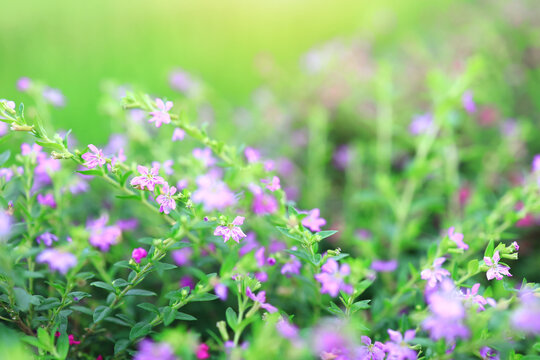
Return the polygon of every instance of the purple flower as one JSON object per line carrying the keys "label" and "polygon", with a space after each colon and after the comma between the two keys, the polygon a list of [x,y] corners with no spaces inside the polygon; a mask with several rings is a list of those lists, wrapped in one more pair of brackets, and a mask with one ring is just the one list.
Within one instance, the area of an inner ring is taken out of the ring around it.
{"label": "purple flower", "polygon": [[253,250],[257,248],[259,245],[255,238],[255,233],[253,232],[248,232],[246,238],[243,243],[242,247],[239,250],[239,255],[242,257]]}
{"label": "purple flower", "polygon": [[11,216],[8,215],[4,210],[0,208],[0,241],[4,241],[7,240],[11,230],[12,221]]}
{"label": "purple flower", "polygon": [[48,206],[52,208],[56,208],[57,206],[53,195],[49,193],[45,195],[39,194],[37,195],[37,199],[38,203],[44,206]]}
{"label": "purple flower", "polygon": [[484,297],[478,294],[479,286],[480,288],[480,283],[476,283],[476,284],[471,287],[473,288],[467,288],[463,294],[465,300],[478,304],[478,311],[484,311],[485,309],[484,304],[485,306],[488,302]]}
{"label": "purple flower", "polygon": [[246,147],[244,151],[244,154],[248,163],[251,164],[259,161],[261,157],[260,153],[257,149],[249,147]]}
{"label": "purple flower", "polygon": [[473,98],[473,92],[469,90],[465,92],[464,93],[462,97],[462,104],[465,110],[470,114],[476,112],[476,105]]}
{"label": "purple flower", "polygon": [[515,241],[510,245],[515,249],[513,250],[517,252],[518,250],[519,252],[519,246],[517,242]]}
{"label": "purple flower", "polygon": [[414,339],[415,335],[415,330],[406,330],[403,336],[400,332],[389,329],[387,329],[391,341],[385,343],[385,350],[388,354],[388,359],[405,360],[412,360],[417,359],[417,353],[412,349],[408,347],[407,343]]}
{"label": "purple flower", "polygon": [[53,243],[54,242],[58,241],[58,237],[52,233],[46,232],[38,236],[36,240],[38,244],[41,244],[42,241],[46,246],[50,247]]}
{"label": "purple flower", "polygon": [[261,182],[267,184],[266,188],[271,191],[273,192],[280,189],[281,188],[280,184],[280,180],[277,176],[273,176],[272,180],[264,180],[266,179],[261,180]]}
{"label": "purple flower", "polygon": [[91,151],[86,153],[81,156],[85,161],[83,165],[89,169],[92,169],[98,166],[102,166],[106,163],[106,159],[102,151],[92,144],[89,144],[88,147]]}
{"label": "purple flower", "polygon": [[36,144],[28,145],[30,144],[24,143],[22,144],[21,145],[21,155],[25,156],[29,155],[33,155],[31,154],[38,156],[41,152],[42,147]]}
{"label": "purple flower", "polygon": [[540,299],[536,297],[532,289],[528,288],[520,290],[519,297],[521,301],[520,306],[511,314],[511,321],[514,328],[523,332],[534,335],[540,335]]}
{"label": "purple flower", "polygon": [[149,120],[150,123],[155,122],[155,126],[158,128],[163,124],[170,124],[171,120],[169,113],[168,113],[173,106],[173,104],[170,100],[164,103],[162,99],[157,98],[155,99],[157,110],[150,112],[151,117]]}
{"label": "purple flower", "polygon": [[443,256],[434,260],[432,267],[428,269],[424,269],[421,273],[421,277],[423,280],[427,280],[427,285],[432,288],[435,287],[438,282],[442,282],[443,278],[450,275],[449,271],[440,267],[446,260]]}
{"label": "purple flower", "polygon": [[334,151],[333,158],[333,163],[336,168],[340,170],[345,170],[348,166],[351,159],[351,152],[349,146],[345,145],[341,145]]}
{"label": "purple flower", "polygon": [[183,129],[179,128],[175,128],[173,132],[172,139],[173,143],[175,141],[179,141],[184,139],[185,135],[185,131]]}
{"label": "purple flower", "polygon": [[359,347],[358,358],[360,360],[383,360],[385,356],[384,345],[380,342],[376,341],[373,345],[371,339],[367,336],[362,336],[361,341],[363,345]]}
{"label": "purple flower", "polygon": [[299,330],[298,329],[295,325],[291,323],[287,320],[282,318],[276,324],[276,328],[279,333],[285,338],[292,340],[296,338],[297,338]]}
{"label": "purple flower", "polygon": [[391,260],[387,261],[379,260],[374,260],[371,265],[371,269],[372,269],[378,272],[391,272],[397,269],[398,264],[397,260]]}
{"label": "purple flower", "polygon": [[221,211],[230,206],[234,205],[236,201],[234,194],[227,186],[226,184],[217,178],[215,174],[211,173],[206,175],[197,177],[196,181],[198,186],[198,189],[194,191],[191,198],[194,203],[202,203],[205,211],[219,210]]}
{"label": "purple flower", "polygon": [[479,352],[483,360],[498,360],[500,359],[499,354],[497,351],[486,346],[480,349]]}
{"label": "purple flower", "polygon": [[268,303],[266,303],[266,295],[265,291],[261,291],[256,295],[253,293],[249,287],[247,287],[246,291],[246,295],[255,302],[260,304],[260,307],[266,310],[270,313],[274,313],[278,311],[278,309]]}
{"label": "purple flower", "polygon": [[226,301],[228,296],[228,290],[227,286],[221,283],[219,283],[215,285],[214,289],[215,293],[222,301]]}
{"label": "purple flower", "polygon": [[32,82],[30,78],[26,77],[22,77],[18,79],[17,82],[16,86],[18,91],[24,92],[28,90],[32,84]]}
{"label": "purple flower", "polygon": [[164,212],[165,214],[169,214],[172,209],[173,211],[176,207],[176,203],[173,197],[176,192],[177,188],[173,186],[169,188],[169,184],[165,184],[162,188],[162,194],[158,196],[156,200],[160,205],[160,212]]}
{"label": "purple flower", "polygon": [[144,339],[139,343],[138,347],[138,351],[132,360],[153,360],[157,359],[162,360],[175,360],[177,359],[172,348],[169,344],[164,342],[158,343],[154,343],[152,340]]}
{"label": "purple flower", "polygon": [[182,70],[178,69],[172,72],[169,77],[169,83],[171,88],[182,93],[188,93],[193,87],[196,83],[188,73]]}
{"label": "purple flower", "polygon": [[194,251],[190,248],[181,248],[183,249],[174,250],[171,254],[174,261],[178,266],[183,266],[188,264],[191,262],[190,259]]}
{"label": "purple flower", "polygon": [[495,251],[493,258],[484,257],[484,262],[489,268],[486,274],[488,280],[492,280],[494,277],[498,280],[502,280],[504,275],[511,277],[512,276],[509,272],[510,267],[503,265],[499,264],[500,256],[499,251]]}
{"label": "purple flower", "polygon": [[350,268],[348,264],[343,264],[339,268],[338,262],[334,259],[330,258],[321,268],[322,271],[314,276],[317,281],[321,283],[322,287],[321,289],[321,293],[328,293],[330,296],[335,297],[338,295],[340,290],[350,294],[353,292],[353,287],[350,285],[345,283],[343,279],[350,273]]}
{"label": "purple flower", "polygon": [[130,218],[128,219],[122,219],[118,220],[116,224],[121,231],[129,231],[134,230],[137,228],[138,224],[138,220],[135,218]]}
{"label": "purple flower", "polygon": [[303,219],[302,221],[302,225],[308,228],[313,232],[317,232],[321,231],[321,226],[323,226],[326,224],[326,220],[324,218],[320,218],[320,210],[317,208],[314,209],[308,212],[308,216]]}
{"label": "purple flower", "polygon": [[268,214],[271,214],[278,210],[279,205],[275,197],[269,194],[264,193],[261,188],[255,185],[250,185],[250,189],[254,195],[253,199],[252,208],[253,211],[256,215],[261,216]]}
{"label": "purple flower", "polygon": [[469,334],[469,329],[462,323],[466,315],[464,306],[463,306],[461,293],[456,290],[451,280],[446,280],[437,291],[430,294],[427,299],[431,313],[429,317],[424,320],[422,324],[423,328],[429,332],[432,339],[437,340],[445,338],[448,343],[452,343],[458,338],[468,338]]}
{"label": "purple flower", "polygon": [[44,249],[36,258],[37,263],[47,263],[51,271],[57,270],[62,274],[66,274],[69,269],[73,267],[77,264],[77,258],[72,254],[68,252],[65,252],[54,249]]}
{"label": "purple flower", "polygon": [[238,243],[239,243],[242,238],[247,237],[243,232],[239,226],[243,224],[244,218],[243,216],[237,216],[232,223],[227,226],[219,226],[215,229],[214,234],[216,236],[222,236],[225,243],[231,238]]}
{"label": "purple flower", "polygon": [[536,154],[533,159],[532,164],[532,172],[535,173],[540,171],[540,154]]}
{"label": "purple flower", "polygon": [[425,133],[431,127],[433,123],[433,119],[431,114],[429,113],[424,113],[426,114],[417,115],[415,116],[409,126],[409,132],[413,135],[417,135]]}
{"label": "purple flower", "polygon": [[187,188],[188,184],[188,180],[184,179],[180,179],[182,180],[178,180],[176,184],[177,189],[180,191],[186,188]]}
{"label": "purple flower", "polygon": [[146,258],[148,254],[146,250],[143,248],[135,248],[132,252],[132,256],[133,260],[137,263],[140,263],[142,259],[142,258]]}
{"label": "purple flower", "polygon": [[[4,136],[5,135],[9,132],[9,127],[5,122],[1,122],[0,120],[0,137]],[[1,115],[0,118],[1,120]]]}
{"label": "purple flower", "polygon": [[42,95],[45,100],[49,103],[56,107],[64,107],[65,105],[65,98],[61,91],[59,89],[49,88],[51,87],[46,87],[43,91]]}
{"label": "purple flower", "polygon": [[155,186],[159,184],[164,185],[166,184],[165,180],[160,176],[158,174],[159,169],[155,167],[151,168],[150,170],[146,167],[139,165],[137,169],[141,175],[136,177],[131,180],[131,185],[142,190],[146,187],[150,191],[154,191]]}
{"label": "purple flower", "polygon": [[202,161],[205,166],[209,167],[213,165],[217,163],[216,159],[212,156],[212,152],[211,149],[207,148],[202,149],[200,148],[195,148],[192,153],[195,158]]}
{"label": "purple flower", "polygon": [[288,262],[283,265],[281,269],[281,274],[287,276],[285,277],[289,277],[293,274],[298,274],[300,273],[301,265],[302,267],[301,262],[294,257],[294,255],[290,256],[291,261]]}
{"label": "purple flower", "polygon": [[454,232],[455,228],[451,226],[448,230],[448,235],[449,239],[456,243],[458,247],[458,248],[466,250],[470,247],[463,241],[464,235],[460,233],[456,233]]}
{"label": "purple flower", "polygon": [[195,284],[194,280],[191,276],[187,275],[184,275],[180,280],[179,284],[180,288],[188,287],[191,291],[192,290],[195,288]]}
{"label": "purple flower", "polygon": [[116,225],[106,226],[109,218],[106,214],[95,220],[88,220],[86,228],[89,233],[90,233],[89,242],[92,246],[96,247],[105,252],[109,250],[110,246],[116,244],[121,236],[121,232],[120,228]]}

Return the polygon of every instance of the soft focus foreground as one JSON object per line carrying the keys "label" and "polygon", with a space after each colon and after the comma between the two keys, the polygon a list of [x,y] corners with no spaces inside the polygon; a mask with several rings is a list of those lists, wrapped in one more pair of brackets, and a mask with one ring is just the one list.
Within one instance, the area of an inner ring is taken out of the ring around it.
{"label": "soft focus foreground", "polygon": [[[104,143],[82,141],[87,135],[58,130],[55,118],[72,99],[38,78],[18,77],[12,97],[0,100],[0,306],[0,346],[8,359],[395,359],[540,359],[540,310],[538,225],[540,220],[540,146],[538,142],[540,99],[540,10],[527,0],[508,3],[486,1],[474,6],[458,2],[439,17],[439,24],[424,27],[430,33],[422,37],[390,36],[385,31],[326,42],[302,55],[297,72],[283,72],[270,57],[259,57],[257,65],[263,83],[239,109],[197,75],[173,68],[163,93],[151,94],[142,86],[105,80],[97,109],[113,131]],[[81,111],[72,122],[92,123],[93,117]]]}

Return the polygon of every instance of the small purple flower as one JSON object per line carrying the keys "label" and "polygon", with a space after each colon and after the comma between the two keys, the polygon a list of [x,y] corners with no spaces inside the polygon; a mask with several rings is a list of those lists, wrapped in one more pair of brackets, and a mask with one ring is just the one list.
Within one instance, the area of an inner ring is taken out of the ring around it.
{"label": "small purple flower", "polygon": [[187,275],[184,275],[180,280],[179,284],[180,288],[188,287],[191,291],[192,290],[195,288],[195,284],[194,280],[191,276]]}
{"label": "small purple flower", "polygon": [[285,277],[289,277],[293,274],[299,274],[300,272],[301,266],[302,266],[300,261],[296,259],[297,258],[293,255],[289,255],[291,260],[283,265],[281,269],[281,274],[287,276]]}
{"label": "small purple flower", "polygon": [[497,351],[486,346],[480,349],[479,352],[483,360],[498,360],[500,359],[499,354]]}
{"label": "small purple flower", "polygon": [[242,247],[239,250],[239,255],[242,257],[250,252],[255,249],[259,247],[259,243],[256,241],[254,232],[248,232],[246,238],[243,243]]}
{"label": "small purple flower", "polygon": [[408,347],[407,343],[414,339],[415,335],[415,330],[406,330],[403,336],[400,332],[389,329],[387,329],[390,339],[391,340],[385,343],[385,350],[388,354],[388,359],[405,360],[413,360],[417,359],[417,353],[412,349]]}
{"label": "small purple flower", "polygon": [[275,197],[270,194],[264,193],[261,188],[253,184],[249,186],[249,187],[254,196],[253,198],[252,209],[256,215],[261,216],[274,213],[278,210],[279,205]]}
{"label": "small purple flower", "polygon": [[322,286],[321,291],[322,294],[326,293],[335,298],[339,293],[340,290],[350,294],[354,291],[351,285],[345,283],[343,279],[350,274],[350,268],[348,264],[342,264],[340,267],[335,259],[330,258],[321,268],[321,272],[314,276],[317,281],[321,283]]}
{"label": "small purple flower", "polygon": [[488,302],[484,297],[478,294],[479,286],[480,288],[480,283],[476,283],[469,289],[468,287],[465,291],[463,295],[465,300],[478,304],[478,311],[484,311],[485,309],[484,304],[485,306]]}
{"label": "small purple flower", "polygon": [[51,233],[47,232],[44,233],[38,236],[36,240],[38,244],[41,244],[42,243],[49,247],[52,246],[53,242],[54,242],[58,241],[58,237],[55,235]]}
{"label": "small purple flower", "polygon": [[43,91],[42,95],[45,100],[52,105],[56,107],[64,107],[65,105],[65,98],[61,91],[59,89],[49,88],[51,87],[46,87]]}
{"label": "small purple flower", "polygon": [[385,356],[384,345],[380,342],[376,341],[373,345],[371,339],[367,336],[362,336],[361,338],[362,346],[360,346],[358,356],[359,354],[358,360],[383,360]]}
{"label": "small purple flower", "polygon": [[465,110],[470,114],[475,113],[476,111],[476,105],[473,98],[473,92],[469,90],[465,91],[462,97],[462,104]]}
{"label": "small purple flower", "polygon": [[32,84],[32,82],[30,78],[26,77],[22,77],[18,79],[17,82],[16,86],[18,91],[25,92],[29,89]]}
{"label": "small purple flower", "polygon": [[66,252],[61,251],[54,249],[44,249],[36,258],[37,263],[47,263],[51,271],[57,270],[62,274],[66,274],[69,269],[73,267],[77,264],[77,258],[73,254]]}
{"label": "small purple flower", "polygon": [[256,295],[253,293],[249,287],[247,287],[246,291],[246,295],[255,302],[260,304],[260,307],[266,310],[270,313],[274,313],[278,311],[278,309],[268,303],[266,303],[266,293],[265,291],[261,291]]}
{"label": "small purple flower", "polygon": [[431,114],[429,113],[424,113],[426,114],[417,115],[415,116],[409,126],[409,132],[413,135],[418,135],[426,133],[433,123],[433,119]]}
{"label": "small purple flower", "polygon": [[188,73],[182,70],[178,69],[172,72],[169,77],[169,83],[172,89],[178,91],[182,93],[188,93],[193,87],[196,83]]}
{"label": "small purple flower", "polygon": [[340,145],[335,151],[333,155],[333,163],[336,168],[340,170],[345,170],[348,166],[350,162],[351,158],[351,152],[349,146],[345,145]]}
{"label": "small purple flower", "polygon": [[203,210],[208,211],[217,210],[221,211],[230,206],[234,205],[236,201],[234,194],[225,183],[220,180],[214,173],[209,173],[209,174],[197,177],[196,181],[197,183],[198,189],[194,191],[191,198],[194,203],[203,203]]}
{"label": "small purple flower", "polygon": [[155,126],[158,128],[163,124],[169,124],[171,121],[170,114],[168,113],[173,106],[173,104],[170,100],[165,103],[160,97],[155,99],[157,110],[150,112],[151,117],[148,122],[155,122]]}
{"label": "small purple flower", "polygon": [[197,159],[202,161],[205,166],[208,167],[213,166],[217,162],[215,158],[212,156],[212,152],[211,149],[207,148],[202,149],[200,148],[195,148],[192,152],[193,156]]}
{"label": "small purple flower", "polygon": [[532,164],[532,172],[535,173],[540,171],[540,154],[536,154],[533,159]]}
{"label": "small purple flower", "polygon": [[140,165],[136,167],[141,175],[136,177],[131,180],[131,185],[142,190],[146,187],[150,191],[154,191],[155,186],[159,184],[163,185],[166,184],[165,180],[160,176],[158,174],[158,168],[154,167],[149,170],[148,168]]}
{"label": "small purple flower", "polygon": [[215,293],[222,301],[226,301],[228,296],[228,290],[227,286],[221,283],[219,283],[215,285],[214,289]]}
{"label": "small purple flower", "polygon": [[523,332],[534,335],[540,335],[540,299],[536,297],[532,289],[528,288],[520,289],[519,296],[521,302],[520,306],[511,314],[511,322],[514,328]]}
{"label": "small purple flower", "polygon": [[191,261],[191,257],[194,251],[190,248],[181,248],[183,249],[174,250],[171,254],[174,261],[178,266],[183,266],[189,264]]}
{"label": "small purple flower", "polygon": [[308,216],[303,219],[302,221],[302,225],[308,228],[313,232],[317,232],[321,231],[321,226],[322,226],[326,225],[326,221],[324,218],[320,218],[320,210],[317,208],[314,209],[308,212]]}
{"label": "small purple flower", "polygon": [[450,275],[449,271],[440,267],[446,260],[443,256],[434,260],[432,267],[428,269],[424,269],[421,273],[421,277],[423,280],[427,280],[427,285],[432,288],[436,286],[437,283],[442,282],[443,278]]}
{"label": "small purple flower", "polygon": [[11,230],[12,220],[11,216],[8,215],[4,210],[0,208],[0,242],[3,241],[7,240]]}
{"label": "small purple flower", "polygon": [[277,176],[273,176],[272,180],[264,180],[266,179],[261,180],[261,182],[267,184],[266,188],[271,191],[273,192],[280,189],[281,188],[280,184],[280,180]]}
{"label": "small purple flower", "polygon": [[379,260],[374,260],[371,265],[371,269],[374,270],[378,272],[392,272],[397,269],[398,264],[397,260],[391,260],[387,261]]}
{"label": "small purple flower", "polygon": [[169,214],[172,209],[173,211],[176,207],[176,203],[173,197],[176,192],[177,188],[173,186],[169,188],[169,184],[165,184],[162,188],[162,194],[158,196],[156,200],[160,205],[160,212],[164,212],[165,214]]}
{"label": "small purple flower", "polygon": [[185,136],[185,132],[183,129],[179,128],[175,128],[173,132],[172,139],[173,143],[175,141],[179,141],[183,140]]}
{"label": "small purple flower", "polygon": [[454,232],[455,228],[451,226],[448,230],[448,235],[449,239],[456,243],[459,249],[467,250],[469,247],[463,240],[464,236],[463,234]]}
{"label": "small purple flower", "polygon": [[511,277],[512,276],[509,272],[510,267],[503,265],[499,264],[500,256],[499,251],[495,251],[493,258],[484,257],[484,262],[489,268],[486,274],[488,280],[492,280],[494,277],[498,280],[502,280],[504,275]]}
{"label": "small purple flower", "polygon": [[519,251],[519,246],[517,242],[515,240],[511,245],[516,252]]}
{"label": "small purple flower", "polygon": [[135,248],[132,252],[132,256],[133,260],[137,263],[140,263],[142,259],[147,257],[147,251],[143,248]]}
{"label": "small purple flower", "polygon": [[162,360],[177,360],[177,359],[172,348],[169,344],[164,342],[158,343],[154,343],[152,340],[144,339],[139,343],[138,347],[138,351],[132,360],[153,360],[157,359]]}
{"label": "small purple flower", "polygon": [[248,163],[250,164],[255,163],[259,161],[261,157],[260,153],[257,149],[249,147],[246,147],[244,151],[244,154]]}
{"label": "small purple flower", "polygon": [[91,152],[84,153],[81,157],[86,161],[83,165],[89,169],[92,169],[98,166],[102,166],[106,163],[106,159],[102,151],[92,144],[89,144],[88,147],[89,148]]}
{"label": "small purple flower", "polygon": [[118,220],[116,224],[118,228],[122,231],[129,231],[134,230],[137,228],[138,224],[138,220],[135,218],[130,218],[126,219],[122,219]]}
{"label": "small purple flower", "polygon": [[[4,136],[5,135],[9,132],[9,127],[5,122],[1,122],[0,120],[0,137]],[[0,115],[0,119],[2,118]]]}
{"label": "small purple flower", "polygon": [[109,250],[110,246],[117,243],[122,233],[120,228],[116,225],[106,226],[109,218],[106,214],[95,220],[88,220],[86,228],[89,233],[90,233],[89,242],[92,246],[96,247],[105,252]]}
{"label": "small purple flower", "polygon": [[287,320],[282,318],[276,324],[276,328],[279,333],[285,338],[292,340],[298,337],[299,330],[298,329],[295,325],[291,323]]}
{"label": "small purple flower", "polygon": [[44,206],[48,206],[52,208],[56,208],[57,206],[53,195],[49,193],[45,195],[42,195],[41,193],[37,195],[37,199],[38,203]]}
{"label": "small purple flower", "polygon": [[243,216],[237,216],[232,223],[227,226],[219,226],[215,229],[214,234],[216,236],[222,236],[225,243],[231,238],[238,243],[239,243],[242,238],[247,237],[243,232],[239,226],[243,224],[244,218]]}

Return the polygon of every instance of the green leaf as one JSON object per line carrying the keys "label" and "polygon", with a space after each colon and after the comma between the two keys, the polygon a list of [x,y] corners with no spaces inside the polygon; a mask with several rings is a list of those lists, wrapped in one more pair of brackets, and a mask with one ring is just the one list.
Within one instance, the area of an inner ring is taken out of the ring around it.
{"label": "green leaf", "polygon": [[333,230],[328,230],[324,231],[321,231],[316,233],[316,235],[320,236],[322,240],[333,235],[337,233],[339,231]]}
{"label": "green leaf", "polygon": [[156,305],[149,303],[141,303],[137,305],[139,307],[150,312],[152,312],[158,315],[160,314],[158,307]]}
{"label": "green leaf", "polygon": [[231,251],[226,258],[221,267],[220,272],[220,277],[224,277],[225,275],[229,274],[236,265],[238,261],[238,253],[233,251]]}
{"label": "green leaf", "polygon": [[30,295],[25,289],[17,287],[13,289],[15,296],[16,305],[19,310],[24,312],[28,311],[31,304],[34,305],[39,305],[40,301],[38,297]]}
{"label": "green leaf", "polygon": [[302,259],[314,265],[316,265],[316,263],[312,256],[304,251],[302,250],[296,250],[286,249],[285,251],[297,257],[298,258]]}
{"label": "green leaf", "polygon": [[43,345],[36,337],[32,336],[23,336],[25,337],[21,337],[21,340],[30,345],[40,349],[47,349]]}
{"label": "green leaf", "polygon": [[491,239],[487,247],[486,248],[484,255],[484,257],[489,257],[490,259],[493,255],[494,251],[494,243]]}
{"label": "green leaf", "polygon": [[179,320],[190,321],[194,321],[198,319],[193,316],[185,313],[179,312],[177,312],[176,315],[176,319]]}
{"label": "green leaf", "polygon": [[156,296],[157,294],[151,291],[139,289],[133,289],[126,292],[125,296]]}
{"label": "green leaf", "polygon": [[6,150],[6,151],[0,154],[0,166],[1,166],[8,161],[11,155],[11,154],[10,150]]}
{"label": "green leaf", "polygon": [[279,231],[286,236],[293,239],[297,241],[302,241],[302,239],[300,236],[293,234],[291,234],[287,228],[281,227],[277,226],[279,227],[276,227],[278,230]]}
{"label": "green leaf", "polygon": [[112,309],[106,306],[101,305],[96,308],[93,314],[93,322],[96,323],[102,321],[105,317],[109,316],[112,311]]}
{"label": "green leaf", "polygon": [[42,348],[43,348],[50,352],[51,351],[53,346],[50,335],[49,334],[45,328],[40,327],[37,331],[37,336],[40,343],[42,344]]}
{"label": "green leaf", "polygon": [[103,174],[101,170],[97,170],[91,169],[93,170],[86,170],[76,171],[79,173],[84,175],[97,176],[101,176]]}
{"label": "green leaf", "polygon": [[59,359],[65,359],[67,356],[69,348],[69,341],[67,333],[62,333],[59,338],[57,342],[57,350],[59,357]]}
{"label": "green leaf", "polygon": [[179,266],[172,264],[160,262],[156,262],[154,265],[154,266],[158,272],[160,272],[177,268]]}
{"label": "green leaf", "polygon": [[88,293],[79,291],[74,291],[76,292],[71,292],[67,295],[69,296],[75,301],[75,297],[77,299],[76,301],[80,301],[82,299],[87,297],[91,297],[92,296]]}
{"label": "green leaf", "polygon": [[163,322],[165,326],[168,326],[169,325],[175,320],[176,316],[176,310],[169,306],[168,306],[164,308],[163,307],[162,314]]}
{"label": "green leaf", "polygon": [[109,291],[114,292],[115,291],[114,287],[110,284],[100,281],[96,281],[98,282],[92,282],[90,285],[101,288],[105,289]]}
{"label": "green leaf", "polygon": [[338,307],[334,302],[330,302],[330,307],[326,308],[328,309],[326,310],[335,315],[342,316],[344,315],[343,310]]}
{"label": "green leaf", "polygon": [[116,287],[124,287],[128,285],[129,285],[129,281],[128,283],[125,279],[119,278],[120,279],[115,279],[112,283],[113,286]]}
{"label": "green leaf", "polygon": [[468,268],[468,274],[475,274],[478,270],[479,265],[479,261],[477,259],[473,259],[468,262],[467,270]]}
{"label": "green leaf", "polygon": [[114,348],[114,353],[115,355],[123,351],[127,348],[129,344],[129,340],[125,339],[121,339],[117,341],[116,342]]}
{"label": "green leaf", "polygon": [[206,293],[202,293],[204,294],[195,295],[195,297],[191,300],[192,302],[211,301],[218,299],[218,296],[214,294]]}
{"label": "green leaf", "polygon": [[369,302],[372,300],[363,300],[361,301],[355,302],[351,307],[351,312],[354,313],[360,310],[364,310],[370,308]]}
{"label": "green leaf", "polygon": [[145,322],[140,322],[136,324],[135,324],[131,330],[129,336],[129,340],[132,341],[145,336],[151,331],[151,325]]}
{"label": "green leaf", "polygon": [[236,332],[237,322],[237,315],[235,311],[230,307],[228,307],[226,311],[226,319],[229,326],[232,330]]}
{"label": "green leaf", "polygon": [[71,309],[85,314],[88,315],[92,316],[93,314],[92,310],[86,307],[81,306],[77,305],[74,305],[70,307]]}

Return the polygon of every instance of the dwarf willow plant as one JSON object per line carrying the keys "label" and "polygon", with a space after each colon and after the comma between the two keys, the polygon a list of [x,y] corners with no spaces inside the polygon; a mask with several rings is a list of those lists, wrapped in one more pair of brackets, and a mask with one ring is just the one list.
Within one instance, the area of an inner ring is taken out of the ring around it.
{"label": "dwarf willow plant", "polygon": [[[46,105],[61,106],[64,98],[39,82],[21,78],[18,88],[34,98],[35,106],[0,100],[0,119],[6,127],[5,143],[27,136],[19,149],[15,146],[1,154],[0,277],[2,330],[14,343],[19,357],[46,359],[227,359],[309,358],[336,359],[496,358],[525,359],[539,358],[540,290],[513,270],[520,248],[512,229],[540,210],[540,157],[534,158],[532,169],[520,168],[522,176],[518,184],[499,186],[495,192],[464,193],[455,201],[460,172],[459,121],[477,111],[472,89],[486,74],[485,59],[471,58],[464,72],[455,77],[434,71],[427,77],[432,111],[413,120],[403,149],[394,150],[394,94],[392,68],[381,63],[373,86],[378,112],[374,137],[369,149],[358,143],[358,157],[351,157],[347,148],[336,149],[334,160],[345,174],[344,194],[370,211],[371,228],[347,214],[347,226],[357,227],[357,232],[340,234],[327,219],[340,228],[339,219],[328,212],[322,203],[332,191],[320,176],[327,152],[329,111],[319,106],[310,109],[306,119],[309,136],[304,196],[314,198],[296,203],[290,160],[263,157],[259,149],[213,138],[190,114],[201,105],[205,87],[193,79],[190,89],[177,101],[170,101],[130,89],[108,86],[103,107],[107,115],[125,123],[124,135],[112,137],[107,145],[76,144],[70,133],[53,133]],[[411,152],[406,165],[395,171],[396,152],[406,149]],[[359,174],[369,178],[369,189],[353,187]],[[466,155],[480,160],[486,149],[473,147]],[[432,232],[428,238],[418,235],[423,227]],[[307,210],[298,204],[313,204]]]}

